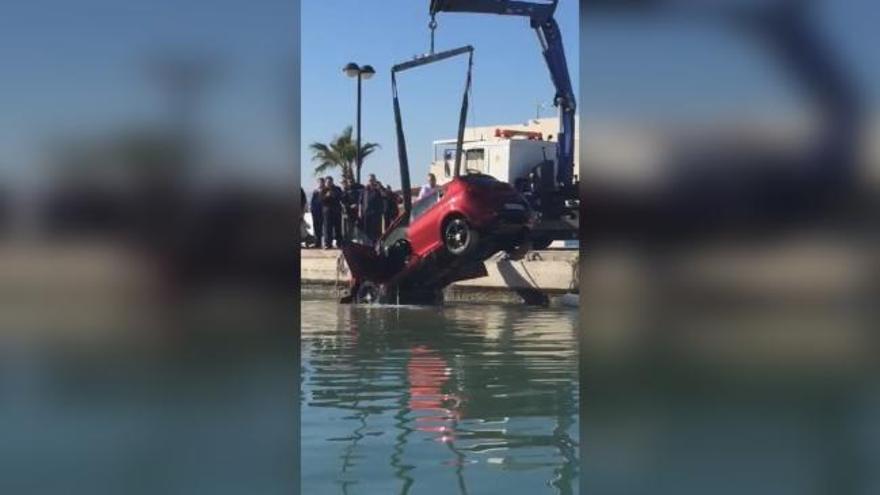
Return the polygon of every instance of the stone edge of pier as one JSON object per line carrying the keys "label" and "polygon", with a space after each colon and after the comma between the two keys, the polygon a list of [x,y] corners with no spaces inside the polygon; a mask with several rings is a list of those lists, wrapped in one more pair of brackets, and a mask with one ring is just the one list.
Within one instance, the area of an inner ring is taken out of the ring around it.
{"label": "stone edge of pier", "polygon": [[[539,292],[551,297],[576,291],[578,286],[577,276],[578,250],[547,250],[529,253],[523,260],[513,261],[497,256],[486,261],[487,276],[453,284],[445,290],[445,300],[452,302],[523,302],[523,292]],[[347,286],[349,273],[338,250],[303,249],[301,260],[301,288],[303,294],[322,296],[334,296],[343,292]]]}

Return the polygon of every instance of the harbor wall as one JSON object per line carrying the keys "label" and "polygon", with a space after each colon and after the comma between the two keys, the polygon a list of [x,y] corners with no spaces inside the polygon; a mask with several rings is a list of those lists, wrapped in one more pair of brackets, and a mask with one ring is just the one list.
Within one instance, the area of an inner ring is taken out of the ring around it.
{"label": "harbor wall", "polygon": [[[446,289],[445,296],[448,301],[522,302],[543,294],[549,297],[557,296],[576,291],[578,287],[578,250],[546,250],[529,253],[524,259],[516,261],[510,260],[498,255],[486,261],[487,276],[455,283]],[[340,250],[303,249],[301,253],[301,285],[304,293],[334,293],[347,289],[350,274]]]}

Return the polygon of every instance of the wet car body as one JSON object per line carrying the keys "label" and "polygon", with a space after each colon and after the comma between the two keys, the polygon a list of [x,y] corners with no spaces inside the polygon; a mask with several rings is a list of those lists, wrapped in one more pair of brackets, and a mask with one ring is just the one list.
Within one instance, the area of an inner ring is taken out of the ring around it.
{"label": "wet car body", "polygon": [[531,224],[531,211],[525,199],[508,184],[483,174],[471,174],[455,178],[435,193],[415,203],[407,237],[416,256],[424,257],[445,247],[444,227],[451,219],[460,218],[465,220],[470,228],[474,229],[480,237],[471,254],[490,249],[494,252],[514,246],[522,242]]}
{"label": "wet car body", "polygon": [[470,174],[457,177],[431,194],[414,202],[410,218],[400,215],[374,246],[352,243],[342,249],[352,273],[352,294],[344,302],[387,302],[436,303],[441,290],[449,283],[487,275],[483,261],[501,250],[512,250],[525,241],[536,218],[525,199],[510,185],[483,174]]}

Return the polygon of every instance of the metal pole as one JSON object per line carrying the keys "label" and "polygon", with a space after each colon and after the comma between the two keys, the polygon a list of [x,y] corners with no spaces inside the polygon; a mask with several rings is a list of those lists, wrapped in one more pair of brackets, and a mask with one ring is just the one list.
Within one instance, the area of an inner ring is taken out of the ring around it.
{"label": "metal pole", "polygon": [[357,128],[356,151],[357,177],[356,180],[359,185],[361,182],[361,167],[362,163],[361,150],[361,111],[362,79],[361,72],[358,72],[357,83]]}

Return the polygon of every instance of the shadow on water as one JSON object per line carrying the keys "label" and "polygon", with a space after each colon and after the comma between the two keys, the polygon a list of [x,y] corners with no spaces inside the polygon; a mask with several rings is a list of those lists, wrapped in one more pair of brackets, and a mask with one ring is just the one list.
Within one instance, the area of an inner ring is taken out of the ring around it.
{"label": "shadow on water", "polygon": [[303,490],[307,493],[411,493],[414,489],[419,493],[483,493],[500,490],[509,493],[573,493],[578,473],[578,405],[576,312],[495,306],[453,306],[442,308],[340,307],[328,300],[303,301]]}

